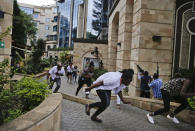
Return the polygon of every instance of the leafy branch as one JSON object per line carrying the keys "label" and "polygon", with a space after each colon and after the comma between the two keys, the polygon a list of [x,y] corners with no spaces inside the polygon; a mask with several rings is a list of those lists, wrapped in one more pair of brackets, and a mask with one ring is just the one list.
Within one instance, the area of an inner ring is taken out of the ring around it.
{"label": "leafy branch", "polygon": [[0,34],[0,40],[7,36],[10,32],[12,28],[12,26],[11,26],[7,28],[6,31]]}

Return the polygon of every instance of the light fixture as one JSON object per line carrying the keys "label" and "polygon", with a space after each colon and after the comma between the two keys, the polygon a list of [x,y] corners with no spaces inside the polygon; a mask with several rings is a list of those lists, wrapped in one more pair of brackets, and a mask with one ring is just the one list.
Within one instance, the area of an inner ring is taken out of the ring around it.
{"label": "light fixture", "polygon": [[155,35],[153,37],[152,35],[152,40],[155,42],[161,42],[161,36]]}
{"label": "light fixture", "polygon": [[0,12],[0,18],[4,18],[4,13],[1,9]]}

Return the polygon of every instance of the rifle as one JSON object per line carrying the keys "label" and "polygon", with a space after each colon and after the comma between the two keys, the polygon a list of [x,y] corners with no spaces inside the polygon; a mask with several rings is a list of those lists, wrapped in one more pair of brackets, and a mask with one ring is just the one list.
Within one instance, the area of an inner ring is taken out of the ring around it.
{"label": "rifle", "polygon": [[144,74],[144,70],[137,64],[136,64],[139,71],[140,72],[143,74]]}
{"label": "rifle", "polygon": [[159,78],[159,70],[158,61],[157,64],[157,75]]}

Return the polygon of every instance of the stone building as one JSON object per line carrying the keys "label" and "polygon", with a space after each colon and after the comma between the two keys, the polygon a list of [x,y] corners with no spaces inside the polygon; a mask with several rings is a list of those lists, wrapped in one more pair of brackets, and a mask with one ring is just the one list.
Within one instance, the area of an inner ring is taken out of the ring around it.
{"label": "stone building", "polygon": [[[6,31],[8,27],[12,26],[13,12],[13,0],[1,0],[0,3],[0,34]],[[2,61],[6,58],[10,59],[11,51],[12,35],[11,37],[12,32],[11,31],[8,35],[1,40],[0,41],[1,42],[0,49],[0,61]]]}
{"label": "stone building", "polygon": [[[138,64],[145,70],[149,71],[150,75],[156,72],[157,61],[160,68],[160,78],[164,81],[169,80],[172,75],[177,72],[179,68],[191,69],[195,67],[195,46],[192,44],[194,40],[195,15],[194,11],[194,7],[195,1],[193,0],[152,0],[115,0],[112,5],[109,15],[109,27],[108,50],[108,69],[111,71],[120,70],[126,68],[133,68],[135,71],[135,75],[137,74],[137,68],[136,64]],[[136,76],[135,76],[131,86],[129,94],[136,95],[139,90],[139,83]]]}
{"label": "stone building", "polygon": [[[58,35],[58,19],[57,8],[55,4],[54,5],[40,6],[31,5],[29,4],[19,3],[20,9],[26,13],[32,16],[33,18],[33,20],[36,24],[37,29],[36,39],[40,39],[40,38],[46,41],[46,52],[44,56],[46,58],[50,57],[54,57],[57,55],[51,56],[53,55],[49,55],[48,50],[53,48],[57,48],[58,46],[57,42],[58,43],[57,39]],[[28,45],[30,45],[30,41],[28,39],[27,44]],[[54,52],[53,54],[55,54]]]}
{"label": "stone building", "polygon": [[[107,54],[104,59],[104,63],[105,67],[110,71],[118,71],[127,68],[132,68],[135,72],[134,79],[130,86],[129,91],[129,95],[139,95],[139,82],[137,78],[137,63],[145,70],[149,71],[150,75],[156,72],[157,66],[157,62],[160,70],[160,78],[165,82],[171,78],[180,68],[191,69],[195,68],[195,27],[195,0],[109,0],[109,7],[110,11],[108,15],[109,17],[108,44],[102,51],[106,49]],[[81,59],[82,59],[82,49],[87,47],[83,45],[79,50]],[[74,49],[74,51],[77,52],[78,48]]]}

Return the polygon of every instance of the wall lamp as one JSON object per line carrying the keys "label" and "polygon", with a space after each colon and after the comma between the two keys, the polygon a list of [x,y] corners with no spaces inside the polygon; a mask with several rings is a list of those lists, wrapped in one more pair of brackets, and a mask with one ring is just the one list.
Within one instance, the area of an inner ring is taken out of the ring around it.
{"label": "wall lamp", "polygon": [[120,41],[118,44],[117,42],[117,46],[121,46],[121,45]]}
{"label": "wall lamp", "polygon": [[95,46],[94,51],[91,52],[91,54],[97,57],[98,59],[99,55],[98,47],[96,47]]}
{"label": "wall lamp", "polygon": [[163,37],[157,35],[153,35],[155,36],[152,36],[152,40],[155,42],[161,42],[161,38]]}
{"label": "wall lamp", "polygon": [[4,18],[4,13],[1,9],[0,12],[0,18]]}

